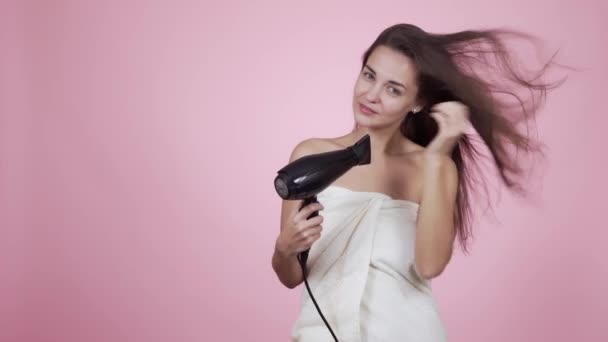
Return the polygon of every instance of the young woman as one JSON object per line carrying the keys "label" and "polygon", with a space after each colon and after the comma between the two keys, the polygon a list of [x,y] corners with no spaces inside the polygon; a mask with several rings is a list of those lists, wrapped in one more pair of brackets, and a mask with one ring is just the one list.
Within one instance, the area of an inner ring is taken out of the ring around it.
{"label": "young woman", "polygon": [[[504,30],[466,31],[449,34],[431,34],[411,24],[397,24],[384,30],[364,54],[361,70],[354,86],[353,105],[355,127],[353,131],[336,138],[311,138],[299,143],[292,152],[290,161],[309,155],[346,148],[368,133],[371,140],[371,163],[353,168],[318,195],[318,201],[300,209],[301,201],[284,201],[282,205],[281,227],[272,261],[273,268],[281,282],[290,289],[304,281],[296,254],[310,248],[308,281],[314,296],[333,331],[340,341],[446,341],[447,335],[431,290],[431,279],[440,275],[449,263],[456,237],[465,252],[470,238],[470,190],[478,181],[471,168],[479,166],[480,146],[472,138],[479,137],[505,185],[514,190],[522,190],[517,178],[523,171],[511,152],[540,152],[539,146],[526,134],[528,119],[533,119],[550,85],[540,80],[550,63],[534,75],[522,75],[504,44],[506,36],[530,37],[523,34]],[[292,341],[332,341],[332,335],[313,305],[308,293],[304,291],[299,315],[292,331]],[[521,90],[527,91],[533,97],[522,98]],[[321,210],[318,216],[307,219],[312,212]],[[471,126],[476,135],[466,133]]]}

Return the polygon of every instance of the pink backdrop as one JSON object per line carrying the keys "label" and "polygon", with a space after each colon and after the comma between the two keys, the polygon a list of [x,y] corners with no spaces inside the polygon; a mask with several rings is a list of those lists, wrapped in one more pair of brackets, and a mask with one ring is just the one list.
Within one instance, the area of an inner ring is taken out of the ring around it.
{"label": "pink backdrop", "polygon": [[364,3],[312,1],[227,1],[221,2],[173,1],[4,1],[0,10],[0,226],[0,341],[287,341],[302,289],[288,290],[280,285],[269,263],[279,228],[280,201],[271,184],[276,171],[286,163],[291,149],[304,138],[342,135],[352,127],[351,92],[363,51],[384,27],[399,22],[410,22],[436,32],[499,26],[515,27],[544,37],[550,49],[561,47],[561,62],[582,68],[563,87],[552,93],[539,121],[539,134],[548,146],[548,162],[535,203],[519,202],[504,192],[493,218],[479,221],[471,257],[457,253],[449,267],[433,284],[452,341],[608,341],[608,282],[606,206],[606,152],[600,148],[608,122],[604,90],[608,74],[605,17],[608,7],[603,1],[377,1]]}

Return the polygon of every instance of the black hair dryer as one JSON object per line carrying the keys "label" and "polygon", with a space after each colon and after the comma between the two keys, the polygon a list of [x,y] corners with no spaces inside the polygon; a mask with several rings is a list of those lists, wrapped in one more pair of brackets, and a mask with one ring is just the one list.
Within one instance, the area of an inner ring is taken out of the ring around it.
{"label": "black hair dryer", "polygon": [[[316,195],[330,185],[338,178],[355,166],[369,164],[371,160],[370,140],[369,135],[366,135],[353,145],[344,149],[305,156],[290,163],[279,171],[274,182],[275,188],[280,197],[286,200],[303,200],[301,208],[311,203],[318,202]],[[298,259],[304,270],[307,261],[309,250],[301,252],[298,256]],[[307,219],[318,215],[318,212],[314,212]]]}

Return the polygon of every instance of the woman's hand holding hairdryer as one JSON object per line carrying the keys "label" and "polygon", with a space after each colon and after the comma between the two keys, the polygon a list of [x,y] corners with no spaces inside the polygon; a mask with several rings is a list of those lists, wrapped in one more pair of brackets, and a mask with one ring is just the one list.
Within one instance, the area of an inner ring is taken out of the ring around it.
{"label": "woman's hand holding hairdryer", "polygon": [[318,240],[321,236],[323,217],[320,215],[309,217],[315,212],[324,209],[321,203],[315,202],[305,206],[298,211],[298,207],[295,207],[288,220],[288,224],[280,233],[275,246],[278,252],[288,257],[296,256],[299,253],[308,250],[314,242]]}

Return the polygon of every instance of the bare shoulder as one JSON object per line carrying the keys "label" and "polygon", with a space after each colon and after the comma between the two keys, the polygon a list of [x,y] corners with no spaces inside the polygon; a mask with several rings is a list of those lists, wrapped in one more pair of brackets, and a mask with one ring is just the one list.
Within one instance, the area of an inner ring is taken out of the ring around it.
{"label": "bare shoulder", "polygon": [[290,162],[305,156],[321,153],[342,149],[343,147],[335,139],[329,138],[310,138],[305,140],[304,140],[297,144],[291,153]]}

